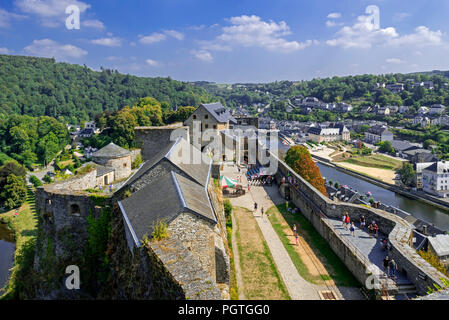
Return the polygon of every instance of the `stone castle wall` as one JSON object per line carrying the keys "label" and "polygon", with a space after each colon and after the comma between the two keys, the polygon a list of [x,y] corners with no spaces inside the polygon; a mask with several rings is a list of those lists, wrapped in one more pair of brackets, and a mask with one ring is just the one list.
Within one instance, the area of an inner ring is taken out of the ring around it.
{"label": "stone castle wall", "polygon": [[294,171],[284,162],[270,153],[268,154],[278,161],[278,170],[276,178],[280,186],[281,178],[289,175],[296,179],[299,188],[291,188],[292,201],[311,222],[315,228],[329,243],[334,251],[363,285],[366,278],[366,263],[362,263],[363,257],[358,257],[347,243],[343,243],[333,229],[327,226],[321,215],[333,218],[340,219],[343,213],[348,212],[352,220],[358,220],[363,214],[368,221],[375,220],[382,232],[388,235],[393,248],[390,254],[414,284],[420,294],[426,294],[428,286],[433,287],[433,283],[442,286],[441,278],[447,278],[418,255],[411,245],[413,227],[403,219],[391,213],[354,204],[335,202],[324,196]]}
{"label": "stone castle wall", "polygon": [[114,176],[116,181],[117,180],[118,180],[126,178],[131,174],[131,159],[132,157],[133,156],[129,155],[124,157],[114,159],[102,158],[93,158],[94,162],[107,167],[111,167],[115,169]]}
{"label": "stone castle wall", "polygon": [[175,125],[160,127],[135,127],[135,139],[136,145],[141,148],[141,154],[144,161],[150,159],[159,152],[162,146],[167,145],[171,141],[175,141],[177,137],[181,136],[185,138],[189,141],[189,128],[182,126],[181,124]]}

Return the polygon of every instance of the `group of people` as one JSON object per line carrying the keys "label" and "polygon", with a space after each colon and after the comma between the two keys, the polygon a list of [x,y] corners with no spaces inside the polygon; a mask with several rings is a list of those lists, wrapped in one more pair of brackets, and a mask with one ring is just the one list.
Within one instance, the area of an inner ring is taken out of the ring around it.
{"label": "group of people", "polygon": [[[257,211],[258,205],[256,201],[254,204],[254,212],[257,213]],[[264,209],[262,206],[261,211],[261,216],[263,220],[264,214]],[[268,213],[267,216],[268,218]]]}
{"label": "group of people", "polygon": [[384,258],[383,263],[384,270],[388,277],[394,279],[396,274],[396,271],[398,268],[397,264],[393,258],[390,259],[388,255]]}
{"label": "group of people", "polygon": [[343,217],[342,218],[342,226],[344,226],[346,230],[349,230],[352,236],[355,237],[355,226],[353,221],[352,223],[348,213],[344,213]]}

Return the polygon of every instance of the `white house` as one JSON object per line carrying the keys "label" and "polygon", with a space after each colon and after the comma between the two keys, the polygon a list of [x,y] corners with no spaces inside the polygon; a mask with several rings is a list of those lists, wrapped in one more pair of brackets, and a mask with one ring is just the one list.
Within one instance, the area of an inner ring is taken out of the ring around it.
{"label": "white house", "polygon": [[446,107],[444,105],[438,104],[436,104],[429,107],[429,114],[436,114],[441,115],[446,111]]}
{"label": "white house", "polygon": [[428,193],[440,197],[446,197],[449,193],[449,162],[444,161],[440,161],[432,164],[432,165],[422,169],[422,182],[423,190]]}

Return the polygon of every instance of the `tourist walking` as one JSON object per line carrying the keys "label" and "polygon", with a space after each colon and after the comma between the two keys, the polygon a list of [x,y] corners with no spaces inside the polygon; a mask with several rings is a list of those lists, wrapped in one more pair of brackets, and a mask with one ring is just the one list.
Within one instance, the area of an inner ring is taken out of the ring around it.
{"label": "tourist walking", "polygon": [[373,233],[374,229],[373,231],[373,226],[371,223],[368,227],[369,234],[370,238],[373,237]]}
{"label": "tourist walking", "polygon": [[345,221],[345,227],[347,231],[349,228],[350,223],[350,219],[349,214],[346,214]]}
{"label": "tourist walking", "polygon": [[375,224],[374,223],[373,228],[375,235],[375,237],[378,238],[378,234],[379,228],[377,224]]}
{"label": "tourist walking", "polygon": [[255,201],[254,206],[254,211],[257,212],[257,204]]}
{"label": "tourist walking", "polygon": [[389,273],[389,264],[390,260],[388,254],[383,260],[383,265],[385,273],[386,271],[387,277]]}
{"label": "tourist walking", "polygon": [[296,243],[296,245],[298,245],[299,239],[299,237],[297,233],[296,233],[295,237]]}
{"label": "tourist walking", "polygon": [[366,222],[365,217],[362,215],[360,219],[360,228],[363,230],[365,226]]}
{"label": "tourist walking", "polygon": [[350,228],[350,232],[353,237],[355,237],[355,227],[354,222],[352,222]]}
{"label": "tourist walking", "polygon": [[263,220],[264,211],[264,208],[262,206],[261,210],[261,214]]}
{"label": "tourist walking", "polygon": [[347,213],[343,214],[342,219],[342,226],[345,226],[346,218],[346,214]]}
{"label": "tourist walking", "polygon": [[394,259],[392,258],[389,262],[389,274],[390,278],[394,279],[395,278],[395,274],[397,269],[397,265]]}
{"label": "tourist walking", "polygon": [[297,232],[297,228],[295,224],[294,223],[293,230],[294,235],[296,238]]}

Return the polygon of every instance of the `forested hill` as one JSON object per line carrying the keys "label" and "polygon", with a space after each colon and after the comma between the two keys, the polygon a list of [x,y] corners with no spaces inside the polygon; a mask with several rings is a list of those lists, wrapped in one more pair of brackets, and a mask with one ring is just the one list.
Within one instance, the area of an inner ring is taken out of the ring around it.
{"label": "forested hill", "polygon": [[136,103],[140,98],[149,96],[161,101],[164,109],[175,106],[197,106],[203,102],[210,102],[215,99],[203,89],[190,84],[165,78],[147,78],[121,74],[114,70],[104,69],[100,72],[94,71],[87,67],[65,63],[57,63],[54,59],[7,55],[0,55],[0,113],[58,117],[63,116],[69,123],[76,123],[93,119],[95,115],[107,110],[114,111]]}

